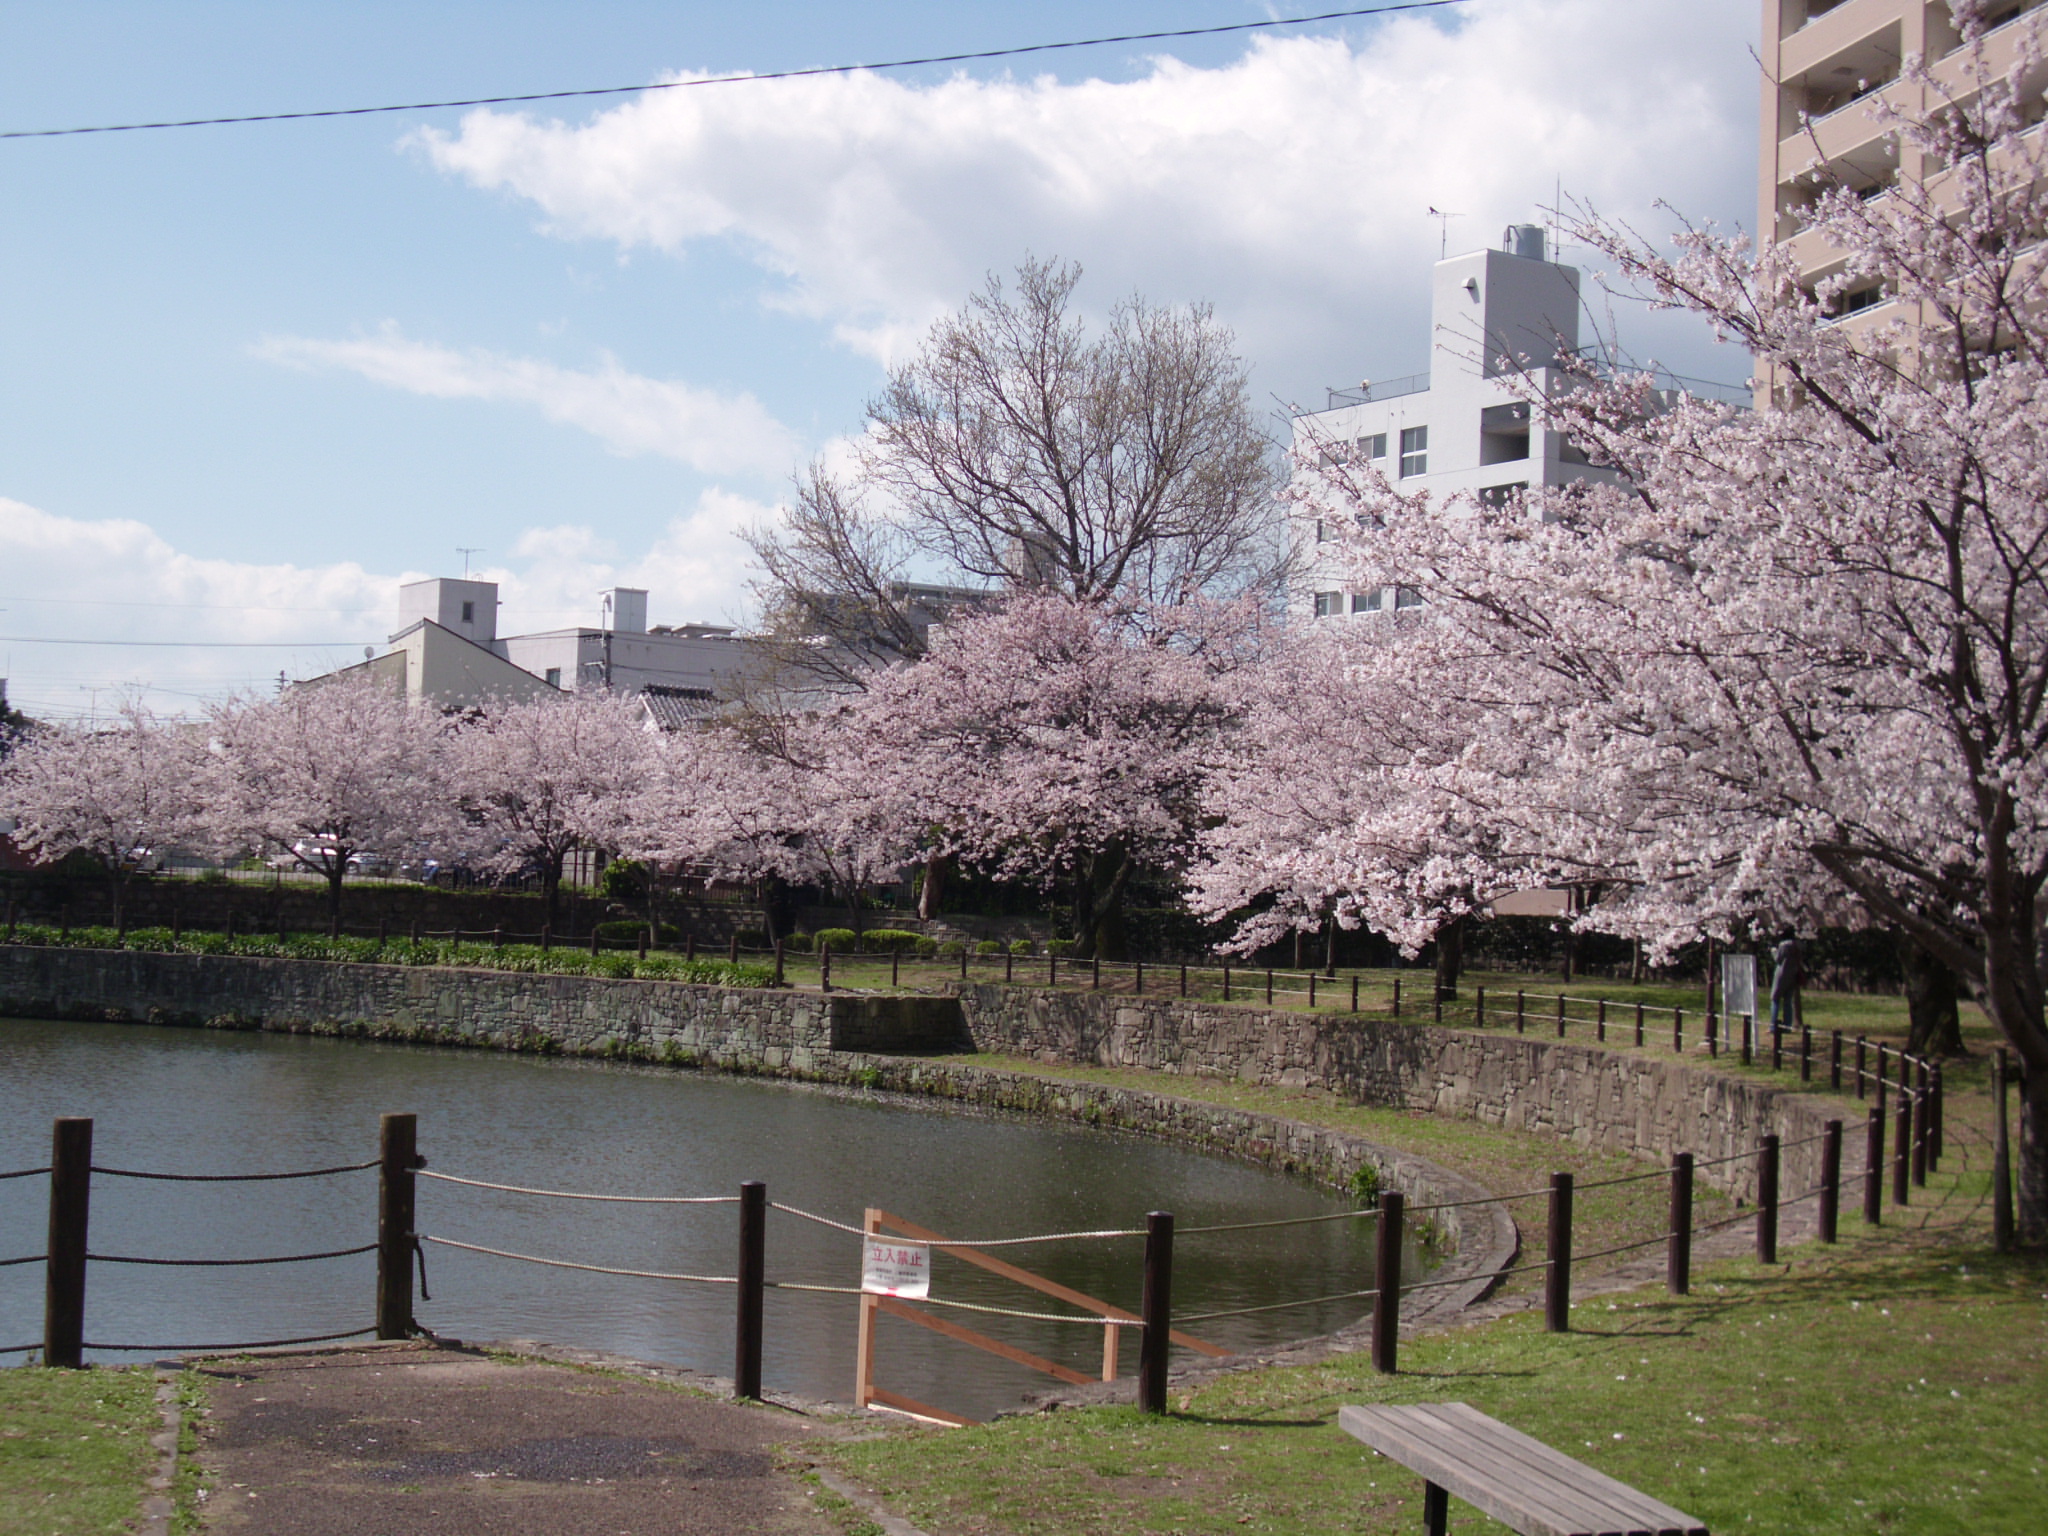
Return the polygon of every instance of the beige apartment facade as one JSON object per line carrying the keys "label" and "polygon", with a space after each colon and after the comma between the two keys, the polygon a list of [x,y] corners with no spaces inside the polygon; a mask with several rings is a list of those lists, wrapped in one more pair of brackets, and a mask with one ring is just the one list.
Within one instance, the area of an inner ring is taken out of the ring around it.
{"label": "beige apartment facade", "polygon": [[[1968,96],[1967,54],[1946,0],[1763,0],[1759,202],[1757,229],[1762,242],[1788,242],[1808,284],[1838,271],[1842,257],[1815,234],[1802,232],[1801,213],[1817,196],[1820,167],[1864,195],[1877,198],[1898,181],[1923,182],[1935,171],[1871,115],[1871,106],[1882,99],[1913,113],[1934,109],[1943,90],[1962,100]],[[2013,66],[2039,0],[1995,0],[1985,8],[1984,59],[2001,76]],[[1927,91],[1900,78],[1903,61],[1913,55],[1927,61],[1939,90]],[[1844,314],[1885,309],[1885,295],[1874,287],[1842,296]]]}

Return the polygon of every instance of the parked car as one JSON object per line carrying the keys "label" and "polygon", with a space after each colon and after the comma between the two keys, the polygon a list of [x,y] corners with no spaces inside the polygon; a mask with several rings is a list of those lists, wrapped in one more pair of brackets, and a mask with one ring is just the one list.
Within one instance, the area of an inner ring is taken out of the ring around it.
{"label": "parked car", "polygon": [[387,854],[371,851],[359,851],[348,856],[347,867],[350,872],[361,875],[388,875],[394,871],[394,862]]}
{"label": "parked car", "polygon": [[340,857],[339,849],[333,845],[309,840],[300,840],[293,843],[289,851],[281,851],[266,858],[265,865],[270,869],[284,871],[308,868],[324,872],[331,869],[336,859]]}

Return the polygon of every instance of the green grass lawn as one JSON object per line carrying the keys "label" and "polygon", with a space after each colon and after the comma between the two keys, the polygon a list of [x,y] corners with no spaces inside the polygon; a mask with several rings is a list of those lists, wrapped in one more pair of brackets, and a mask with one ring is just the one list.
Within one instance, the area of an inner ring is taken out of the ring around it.
{"label": "green grass lawn", "polygon": [[152,1371],[145,1368],[66,1371],[26,1367],[0,1370],[0,1530],[11,1536],[48,1536],[127,1531],[136,1515],[154,1456],[147,1439],[161,1426]]}
{"label": "green grass lawn", "polygon": [[[947,1431],[904,1428],[835,1449],[833,1459],[933,1536],[1117,1533],[1409,1533],[1420,1529],[1420,1479],[1343,1435],[1335,1420],[1342,1403],[1462,1400],[1703,1520],[1716,1532],[2033,1534],[2048,1525],[2048,1404],[2048,1269],[2037,1259],[1994,1258],[1976,1224],[1862,1235],[1833,1250],[1808,1247],[1777,1267],[1737,1261],[1703,1268],[1690,1298],[1649,1290],[1579,1304],[1571,1335],[1548,1335],[1531,1313],[1405,1343],[1398,1377],[1377,1376],[1360,1354],[1313,1366],[1232,1374],[1175,1395],[1172,1413],[1156,1420],[1123,1408],[1066,1411]],[[1466,1506],[1453,1505],[1454,1531],[1502,1530]]]}

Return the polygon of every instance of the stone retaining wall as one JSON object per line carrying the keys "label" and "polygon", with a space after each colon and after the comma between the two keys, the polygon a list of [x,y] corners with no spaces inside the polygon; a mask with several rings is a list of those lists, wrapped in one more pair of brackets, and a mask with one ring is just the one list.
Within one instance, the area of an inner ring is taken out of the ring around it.
{"label": "stone retaining wall", "polygon": [[[1746,1200],[1754,1194],[1754,1153],[1759,1136],[1776,1131],[1787,1143],[1819,1136],[1826,1120],[1843,1112],[1834,1102],[1671,1060],[1511,1033],[1451,1029],[1379,1018],[1300,1013],[1184,1000],[974,985],[960,989],[966,1021],[977,1050],[1036,1059],[1235,1080],[1275,1087],[1317,1086],[1358,1102],[1463,1116],[1503,1128],[1556,1135],[1588,1147],[1660,1159],[1685,1150],[1701,1161],[1700,1180]],[[1820,1183],[1820,1145],[1811,1141],[1784,1151],[1780,1187],[1788,1200]],[[1860,1160],[1860,1137],[1846,1137],[1845,1177]]]}

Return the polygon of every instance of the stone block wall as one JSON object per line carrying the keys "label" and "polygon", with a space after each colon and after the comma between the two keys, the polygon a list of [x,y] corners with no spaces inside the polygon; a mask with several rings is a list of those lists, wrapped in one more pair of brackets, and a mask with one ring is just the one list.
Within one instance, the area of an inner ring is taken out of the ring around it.
{"label": "stone block wall", "polygon": [[[1773,1131],[1788,1143],[1818,1136],[1827,1118],[1848,1118],[1841,1101],[1786,1090],[1660,1057],[1510,1033],[1450,1029],[1395,1020],[1309,1014],[1181,1000],[976,985],[960,989],[967,1025],[977,1051],[1246,1082],[1275,1087],[1319,1087],[1362,1103],[1465,1116],[1498,1127],[1556,1135],[1580,1145],[1658,1159],[1689,1151],[1702,1163],[1698,1178],[1743,1199],[1753,1197],[1757,1138]],[[1816,1140],[1783,1152],[1780,1189],[1788,1200],[1819,1186],[1821,1148]],[[1862,1137],[1845,1134],[1844,1177],[1860,1169]]]}

